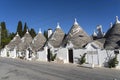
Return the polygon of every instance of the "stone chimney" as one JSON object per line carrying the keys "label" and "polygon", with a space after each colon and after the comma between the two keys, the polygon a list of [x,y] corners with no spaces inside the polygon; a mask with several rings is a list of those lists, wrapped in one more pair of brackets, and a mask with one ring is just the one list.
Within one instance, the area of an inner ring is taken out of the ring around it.
{"label": "stone chimney", "polygon": [[52,35],[53,31],[52,33],[52,29],[48,29],[48,38]]}

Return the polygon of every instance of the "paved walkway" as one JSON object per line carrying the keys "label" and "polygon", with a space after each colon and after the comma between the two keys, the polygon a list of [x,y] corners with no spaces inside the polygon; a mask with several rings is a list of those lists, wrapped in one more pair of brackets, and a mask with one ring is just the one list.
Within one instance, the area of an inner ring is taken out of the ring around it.
{"label": "paved walkway", "polygon": [[27,61],[17,59],[1,58],[0,56],[0,80],[111,80],[115,79],[120,80],[120,70],[111,69],[107,68],[96,68],[92,69],[90,68],[78,67],[77,65],[71,64],[61,64],[45,62],[41,62]]}

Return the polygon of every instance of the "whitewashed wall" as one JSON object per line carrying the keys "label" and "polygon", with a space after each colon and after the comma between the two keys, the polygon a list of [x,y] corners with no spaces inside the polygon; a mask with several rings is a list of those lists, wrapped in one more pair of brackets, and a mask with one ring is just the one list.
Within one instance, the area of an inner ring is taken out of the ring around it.
{"label": "whitewashed wall", "polygon": [[108,66],[108,64],[107,63],[110,58],[114,56],[114,51],[112,50],[98,50],[99,65],[102,66]]}
{"label": "whitewashed wall", "polygon": [[[90,64],[94,64],[96,66],[100,66],[98,67],[103,66],[108,66],[108,61],[110,58],[115,56],[114,51],[115,50],[104,50],[98,49],[91,51],[84,49],[73,49],[73,55],[74,63],[78,63],[78,58],[80,58],[80,55],[84,55],[82,54],[87,53],[86,58],[86,63]],[[120,52],[117,57],[117,58],[119,62],[118,66],[120,66]]]}
{"label": "whitewashed wall", "polygon": [[9,51],[9,57],[12,58],[16,58],[16,49],[12,50],[14,51]]}
{"label": "whitewashed wall", "polygon": [[68,63],[69,62],[68,59],[68,49],[66,48],[60,48],[57,52],[57,57],[55,58],[60,58],[58,59],[63,60],[64,63]]}
{"label": "whitewashed wall", "polygon": [[[109,65],[107,63],[109,59],[110,58],[115,56],[114,51],[115,50],[106,50],[96,49],[91,52],[89,48],[89,50],[85,49],[73,49],[73,63],[77,64],[78,62],[78,58],[80,58],[80,55],[84,55],[82,54],[87,53],[86,58],[86,63],[93,64],[95,64],[97,66],[105,66]],[[53,53],[57,53],[57,57],[55,58],[60,58],[58,59],[63,60],[64,63],[69,63],[69,57],[68,53],[69,55],[68,51],[69,52],[67,48],[61,48],[57,49],[51,50],[55,52]],[[47,57],[48,51],[47,52],[48,48],[46,47],[45,46],[43,51],[41,51],[37,52],[37,60],[43,61],[47,61]],[[10,51],[8,52],[6,48],[5,48],[1,50],[0,55],[2,57],[8,57],[7,54],[9,53],[9,57],[11,58],[15,58],[17,57],[15,48],[13,51]],[[117,58],[119,62],[118,66],[120,66],[120,52],[117,57]]]}
{"label": "whitewashed wall", "polygon": [[7,49],[5,48],[1,50],[1,55],[0,53],[1,57],[7,57]]}
{"label": "whitewashed wall", "polygon": [[87,51],[86,60],[87,63],[92,64],[98,65],[99,61],[98,63],[99,59],[98,61],[98,55],[97,50],[93,50],[95,51]]}
{"label": "whitewashed wall", "polygon": [[74,63],[78,63],[78,58],[80,58],[80,55],[84,55],[82,54],[87,53],[86,49],[73,49],[73,61]]}
{"label": "whitewashed wall", "polygon": [[93,51],[93,54],[88,51],[87,56],[87,62],[91,64],[93,64],[100,67],[101,66],[108,66],[108,62],[110,58],[115,56],[114,51],[112,50],[104,50],[96,49],[96,51]]}
{"label": "whitewashed wall", "polygon": [[[119,53],[117,57],[117,58],[119,62],[118,66],[120,66],[120,53]],[[120,52],[120,50],[118,51]]]}
{"label": "whitewashed wall", "polygon": [[44,50],[42,51],[37,52],[37,60],[42,61],[47,61],[47,47],[44,47]]}

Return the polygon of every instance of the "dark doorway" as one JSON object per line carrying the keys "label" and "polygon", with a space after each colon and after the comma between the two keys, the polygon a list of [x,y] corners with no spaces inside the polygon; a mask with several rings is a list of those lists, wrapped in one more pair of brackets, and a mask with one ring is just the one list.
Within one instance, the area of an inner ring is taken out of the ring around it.
{"label": "dark doorway", "polygon": [[33,57],[32,56],[32,51],[29,47],[28,49],[29,52],[28,57],[29,58]]}
{"label": "dark doorway", "polygon": [[47,58],[50,63],[50,49],[48,49],[48,51]]}
{"label": "dark doorway", "polygon": [[73,63],[73,50],[71,49],[69,49],[69,56],[68,54],[69,58],[69,62],[72,63]]}

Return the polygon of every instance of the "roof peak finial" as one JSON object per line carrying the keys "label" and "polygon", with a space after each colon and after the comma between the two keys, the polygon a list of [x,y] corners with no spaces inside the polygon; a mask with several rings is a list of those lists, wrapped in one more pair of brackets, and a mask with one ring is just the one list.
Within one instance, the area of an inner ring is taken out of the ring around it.
{"label": "roof peak finial", "polygon": [[19,36],[18,31],[16,35],[17,36]]}
{"label": "roof peak finial", "polygon": [[120,23],[119,19],[118,21],[118,16],[116,16],[116,24],[119,23]]}
{"label": "roof peak finial", "polygon": [[94,37],[98,35],[97,34],[94,28],[94,32],[93,35]]}
{"label": "roof peak finial", "polygon": [[41,28],[39,28],[39,33],[42,33]]}
{"label": "roof peak finial", "polygon": [[75,21],[74,24],[77,25],[78,25],[77,19],[75,17]]}
{"label": "roof peak finial", "polygon": [[111,28],[113,25],[111,21],[110,26]]}
{"label": "roof peak finial", "polygon": [[26,33],[29,33],[28,28]]}
{"label": "roof peak finial", "polygon": [[57,28],[60,28],[60,25],[58,21],[57,26]]}

